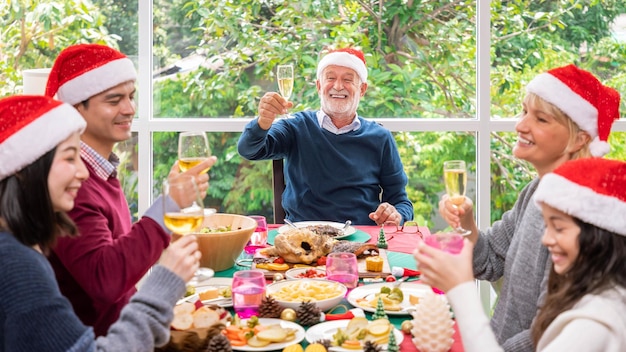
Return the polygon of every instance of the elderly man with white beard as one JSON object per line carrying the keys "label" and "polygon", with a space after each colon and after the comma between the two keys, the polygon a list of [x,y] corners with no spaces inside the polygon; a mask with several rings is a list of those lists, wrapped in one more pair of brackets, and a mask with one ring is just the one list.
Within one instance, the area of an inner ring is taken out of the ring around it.
{"label": "elderly man with white beard", "polygon": [[331,51],[318,62],[316,84],[321,106],[319,111],[300,111],[287,118],[278,118],[294,105],[275,92],[268,92],[260,100],[257,117],[246,126],[238,142],[238,150],[241,156],[249,160],[285,159],[285,189],[282,198],[282,204],[288,220],[295,221],[317,220],[343,222],[349,219],[356,225],[380,225],[386,222],[393,222],[399,225],[413,218],[413,206],[408,198],[405,188],[408,181],[392,134],[379,124],[365,119],[357,114],[357,108],[368,87],[366,61],[363,53],[353,47]]}

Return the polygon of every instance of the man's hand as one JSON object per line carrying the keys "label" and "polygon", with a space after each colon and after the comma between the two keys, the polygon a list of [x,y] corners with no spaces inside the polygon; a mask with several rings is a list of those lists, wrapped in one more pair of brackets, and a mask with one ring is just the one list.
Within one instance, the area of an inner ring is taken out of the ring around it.
{"label": "man's hand", "polygon": [[402,215],[398,212],[394,206],[386,202],[380,204],[376,210],[376,211],[369,214],[369,218],[376,222],[378,226],[388,222],[392,222],[399,226],[402,220]]}
{"label": "man's hand", "polygon": [[258,110],[258,123],[261,128],[265,130],[268,130],[277,116],[287,114],[289,108],[293,107],[293,103],[286,100],[279,94],[275,92],[268,92],[260,99]]}
{"label": "man's hand", "polygon": [[[215,156],[211,156],[206,160],[195,166],[183,173],[180,173],[178,163],[178,161],[174,163],[168,175],[168,181],[172,182],[171,181],[181,176],[182,175],[186,175],[194,177],[198,189],[201,196],[203,200],[206,196],[209,186],[209,177],[208,173],[201,172],[212,167],[216,163],[217,159]],[[180,199],[174,199],[179,205],[188,203],[186,200]],[[188,194],[189,199],[194,199],[194,194]]]}

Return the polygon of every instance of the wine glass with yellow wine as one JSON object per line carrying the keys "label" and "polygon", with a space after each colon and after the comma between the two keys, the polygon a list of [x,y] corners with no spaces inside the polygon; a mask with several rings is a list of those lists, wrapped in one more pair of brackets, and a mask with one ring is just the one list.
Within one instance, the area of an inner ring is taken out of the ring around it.
{"label": "wine glass with yellow wine", "polygon": [[[211,151],[206,134],[204,132],[194,131],[189,132],[183,132],[179,134],[178,153],[178,161],[181,172],[184,172],[193,167],[206,160],[210,157]],[[201,173],[208,172],[208,168]]]}
{"label": "wine glass with yellow wine", "polygon": [[[294,82],[294,68],[292,64],[288,64],[284,65],[278,65],[277,67],[276,76],[277,74],[278,87],[281,95],[285,100],[289,101],[289,99],[292,94]],[[291,117],[288,113],[285,117]]]}
{"label": "wine glass with yellow wine", "polygon": [[[162,190],[163,194],[163,202],[164,222],[167,228],[178,235],[186,235],[198,231],[203,223],[204,217],[204,210],[201,196],[193,176],[187,175],[180,175],[173,179],[164,181]],[[178,204],[180,209],[174,210],[175,207],[172,202],[173,201]]]}
{"label": "wine glass with yellow wine", "polygon": [[[467,182],[467,171],[465,162],[461,160],[451,160],[449,161],[445,161],[443,165],[445,188],[450,201],[457,207],[461,206],[465,201],[465,197]],[[464,236],[468,235],[472,232],[459,226],[454,231]]]}

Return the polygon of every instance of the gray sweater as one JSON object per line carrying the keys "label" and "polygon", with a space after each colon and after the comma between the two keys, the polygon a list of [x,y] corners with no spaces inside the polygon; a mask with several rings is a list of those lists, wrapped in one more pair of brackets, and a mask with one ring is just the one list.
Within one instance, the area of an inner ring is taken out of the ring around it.
{"label": "gray sweater", "polygon": [[540,179],[534,179],[522,191],[513,208],[505,213],[501,220],[494,222],[491,228],[481,232],[474,250],[474,273],[477,279],[493,281],[504,278],[491,322],[491,326],[499,342],[506,351],[534,351],[529,329],[546,293],[547,275],[550,269],[548,252],[541,242],[545,226],[540,210],[531,200]]}
{"label": "gray sweater", "polygon": [[106,336],[96,339],[92,328],[85,326],[73,312],[71,304],[60,292],[52,269],[46,258],[35,250],[20,243],[10,233],[0,232],[0,332],[0,351],[153,351],[154,347],[166,344],[169,340],[169,325],[173,317],[172,307],[185,291],[185,283],[181,278],[158,264],[139,290],[122,311],[119,320],[111,326]]}

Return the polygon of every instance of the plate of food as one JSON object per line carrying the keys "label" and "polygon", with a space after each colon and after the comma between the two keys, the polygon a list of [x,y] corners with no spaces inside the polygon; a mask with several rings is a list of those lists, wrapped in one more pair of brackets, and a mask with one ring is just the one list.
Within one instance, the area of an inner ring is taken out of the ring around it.
{"label": "plate of food", "polygon": [[[366,341],[370,340],[375,342],[385,350],[386,350],[391,328],[392,329],[396,340],[396,344],[400,345],[404,338],[404,334],[393,326],[387,319],[380,319],[372,321],[368,321],[365,317],[356,317],[350,320],[337,320],[324,322],[311,326],[306,332],[306,340],[310,343],[314,343],[321,340],[329,340],[333,344],[332,351],[343,352],[362,351],[362,347]],[[353,341],[358,341],[359,345],[348,342],[349,346],[344,344],[346,340]]]}
{"label": "plate of food", "polygon": [[[301,222],[294,222],[294,225],[300,228],[306,228],[316,233],[322,235],[326,235],[338,239],[344,238],[356,233],[356,229],[352,226],[348,226],[345,230],[342,230],[346,224],[342,223],[325,221],[303,221]],[[283,233],[293,228],[288,225],[285,225],[278,228],[278,233]]]}
{"label": "plate of food", "polygon": [[195,293],[200,301],[206,305],[216,305],[222,307],[232,307],[232,294],[231,287],[233,278],[228,278],[214,277],[201,282],[195,286]]}
{"label": "plate of food", "polygon": [[[374,284],[370,284],[358,287],[354,289],[348,294],[347,299],[350,304],[369,312],[376,312],[378,297],[382,298],[386,314],[391,315],[409,315],[412,311],[414,306],[432,290],[430,286],[417,283],[403,283],[394,289],[392,283],[378,283]],[[441,296],[445,299],[445,295]]]}
{"label": "plate of food", "polygon": [[247,324],[247,320],[242,320],[239,325],[230,325],[225,329],[226,336],[231,342],[232,350],[237,351],[270,351],[281,350],[286,347],[301,342],[305,337],[305,331],[303,327],[296,323],[280,319],[266,318],[259,318],[258,321],[260,327],[253,337],[245,341],[241,342],[237,337],[241,336],[240,331],[237,331],[238,327],[242,327],[243,332]]}

